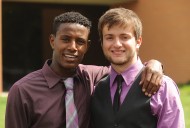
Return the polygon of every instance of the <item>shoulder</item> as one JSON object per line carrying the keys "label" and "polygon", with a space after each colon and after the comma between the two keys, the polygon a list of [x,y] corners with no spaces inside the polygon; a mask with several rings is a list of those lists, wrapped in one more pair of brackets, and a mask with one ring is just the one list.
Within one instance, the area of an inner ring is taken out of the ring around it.
{"label": "shoulder", "polygon": [[167,93],[169,95],[179,95],[179,90],[177,85],[173,79],[168,76],[164,75],[163,78],[161,86],[159,91],[157,92]]}
{"label": "shoulder", "polygon": [[105,76],[96,84],[95,91],[97,91],[98,90],[106,87],[106,85],[109,85],[110,81],[110,77],[111,76],[107,75]]}
{"label": "shoulder", "polygon": [[41,68],[40,70],[37,70],[30,73],[25,76],[19,80],[14,83],[10,89],[9,92],[16,91],[20,90],[20,91],[27,87],[28,86],[29,86],[36,83],[42,79],[43,77]]}
{"label": "shoulder", "polygon": [[103,77],[97,84],[101,84],[108,83],[110,79],[110,75],[107,75]]}
{"label": "shoulder", "polygon": [[42,76],[43,78],[42,70],[40,69],[41,70],[37,70],[30,73],[25,76],[16,82],[15,81],[15,85],[22,85],[24,83],[29,83],[31,81],[35,81],[41,78]]}
{"label": "shoulder", "polygon": [[92,99],[94,97],[98,97],[102,99],[102,95],[107,93],[109,90],[109,76],[110,75],[106,76],[103,78],[96,84],[95,89],[92,94]]}

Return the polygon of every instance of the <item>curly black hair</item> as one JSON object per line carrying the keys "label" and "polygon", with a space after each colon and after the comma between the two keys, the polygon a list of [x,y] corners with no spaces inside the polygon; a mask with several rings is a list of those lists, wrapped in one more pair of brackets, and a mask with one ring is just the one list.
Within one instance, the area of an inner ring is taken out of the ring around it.
{"label": "curly black hair", "polygon": [[71,11],[72,12],[67,12],[59,15],[54,18],[53,25],[53,34],[57,35],[56,34],[57,30],[61,23],[77,23],[82,25],[86,27],[90,30],[91,26],[91,22],[88,18],[84,16],[80,13],[79,12],[75,12]]}

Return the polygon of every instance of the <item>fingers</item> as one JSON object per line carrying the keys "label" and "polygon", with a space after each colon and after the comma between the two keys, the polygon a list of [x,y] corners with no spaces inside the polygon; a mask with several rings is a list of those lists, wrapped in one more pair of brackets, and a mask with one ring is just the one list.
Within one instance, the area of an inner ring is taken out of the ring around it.
{"label": "fingers", "polygon": [[[156,81],[158,75],[157,74],[157,73],[152,72],[150,73],[151,77],[151,78],[147,80],[148,85],[146,89],[145,95],[151,96],[154,92],[153,93],[154,89],[156,89],[157,88]],[[149,80],[149,81],[148,82],[148,80]]]}
{"label": "fingers", "polygon": [[152,88],[149,93],[149,95],[154,95],[159,89],[161,85],[162,79],[162,75],[158,75],[156,79],[155,84]]}
{"label": "fingers", "polygon": [[159,89],[161,85],[162,77],[163,75],[158,72],[154,71],[149,68],[146,68],[146,66],[142,73],[142,75],[141,82],[140,82],[142,86],[142,90],[145,94],[146,95],[150,97],[151,96],[155,94]]}
{"label": "fingers", "polygon": [[151,70],[149,68],[145,67],[142,73],[142,75],[141,82],[140,82],[142,86],[142,91],[145,92],[146,92],[148,85],[149,87],[149,82],[151,78],[151,74],[149,70]]}
{"label": "fingers", "polygon": [[143,87],[143,82],[144,84],[146,74],[146,70],[144,69],[141,76],[141,80],[139,84],[142,85],[142,91],[145,92],[146,87]]}

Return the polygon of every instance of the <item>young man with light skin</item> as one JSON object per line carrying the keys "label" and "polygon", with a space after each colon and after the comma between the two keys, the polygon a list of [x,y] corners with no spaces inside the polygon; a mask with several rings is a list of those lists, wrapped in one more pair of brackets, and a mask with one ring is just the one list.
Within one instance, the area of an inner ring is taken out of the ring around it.
{"label": "young man with light skin", "polygon": [[[115,8],[107,11],[100,17],[98,27],[99,33],[102,40],[102,46],[103,52],[105,56],[111,64],[111,71],[109,75],[100,81],[95,89],[92,99],[91,109],[92,113],[92,126],[95,128],[109,128],[113,127],[128,128],[185,128],[184,118],[184,114],[182,106],[180,99],[179,92],[178,88],[176,84],[172,79],[167,76],[164,76],[161,86],[157,93],[151,97],[143,96],[141,89],[138,85],[141,78],[141,71],[143,70],[144,66],[141,61],[139,55],[139,50],[142,43],[142,24],[140,20],[136,14],[132,11],[124,8]],[[122,77],[123,81],[121,86],[117,87],[117,81],[118,75]],[[117,101],[116,94],[119,100]]]}
{"label": "young man with light skin", "polygon": [[[91,95],[94,89],[95,84],[104,76],[108,74],[110,70],[108,67],[99,66],[87,65],[80,64],[83,59],[84,55],[87,54],[87,51],[90,44],[88,38],[90,31],[91,26],[91,22],[84,16],[77,12],[66,12],[55,17],[53,24],[53,31],[49,38],[49,41],[53,51],[51,59],[47,60],[42,68],[27,75],[16,82],[14,84],[9,91],[6,110],[5,123],[5,128],[61,128],[66,127],[66,112],[65,97],[67,90],[64,83],[63,85],[64,80],[70,79],[74,85],[73,89],[74,97],[74,102],[77,112],[77,116],[78,120],[77,124],[79,128],[88,128],[90,121],[90,103]],[[147,63],[147,68],[145,71],[144,80],[142,78],[143,86],[150,95],[153,92],[158,90],[160,81],[162,76],[162,71],[160,63],[156,61],[151,61]],[[149,87],[151,89],[146,89]]]}

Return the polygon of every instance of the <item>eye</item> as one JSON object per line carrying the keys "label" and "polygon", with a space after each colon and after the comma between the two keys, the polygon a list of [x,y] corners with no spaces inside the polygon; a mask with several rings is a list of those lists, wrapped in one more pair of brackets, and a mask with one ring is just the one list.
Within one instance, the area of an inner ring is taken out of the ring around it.
{"label": "eye", "polygon": [[109,41],[113,40],[113,37],[112,36],[105,36],[105,38],[104,36],[105,40],[111,40]]}
{"label": "eye", "polygon": [[79,38],[77,40],[76,38],[76,43],[80,45],[83,45],[87,43],[87,41],[83,39]]}
{"label": "eye", "polygon": [[124,40],[126,40],[131,39],[127,36],[122,36],[123,41]]}
{"label": "eye", "polygon": [[126,41],[130,40],[132,37],[132,36],[124,34],[125,35],[121,35],[120,38],[121,40]]}
{"label": "eye", "polygon": [[70,42],[70,38],[66,36],[64,37],[62,37],[61,40],[65,43],[66,43]]}

